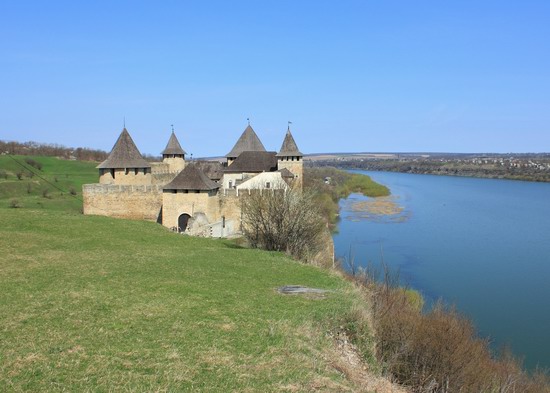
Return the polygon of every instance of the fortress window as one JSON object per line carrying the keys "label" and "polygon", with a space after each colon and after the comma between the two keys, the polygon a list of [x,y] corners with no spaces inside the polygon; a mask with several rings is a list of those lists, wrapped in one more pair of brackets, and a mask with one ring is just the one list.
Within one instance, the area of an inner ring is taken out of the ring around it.
{"label": "fortress window", "polygon": [[195,190],[195,193],[200,193],[200,190]]}
{"label": "fortress window", "polygon": [[111,175],[114,180],[115,178],[115,169],[110,169]]}
{"label": "fortress window", "polygon": [[266,182],[265,187],[267,189],[271,188],[270,187],[270,182]]}
{"label": "fortress window", "polygon": [[129,168],[125,168],[125,174],[128,175],[129,173]]}
{"label": "fortress window", "polygon": [[228,184],[228,188],[232,188],[233,184],[232,180],[230,180]]}
{"label": "fortress window", "polygon": [[134,174],[137,175],[139,171],[139,169],[137,168],[134,169]]}

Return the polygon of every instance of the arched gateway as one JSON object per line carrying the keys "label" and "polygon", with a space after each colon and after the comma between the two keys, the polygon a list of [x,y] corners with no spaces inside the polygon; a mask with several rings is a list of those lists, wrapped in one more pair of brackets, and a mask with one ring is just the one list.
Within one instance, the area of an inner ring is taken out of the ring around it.
{"label": "arched gateway", "polygon": [[178,219],[178,230],[179,232],[183,232],[186,230],[190,216],[189,214],[183,213],[185,214],[181,214]]}

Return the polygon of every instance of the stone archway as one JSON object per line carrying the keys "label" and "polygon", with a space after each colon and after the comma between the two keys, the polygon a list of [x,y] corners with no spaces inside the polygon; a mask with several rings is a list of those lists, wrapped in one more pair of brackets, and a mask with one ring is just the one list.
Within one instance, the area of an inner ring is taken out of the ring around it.
{"label": "stone archway", "polygon": [[189,214],[185,213],[183,214],[181,214],[178,218],[178,232],[183,232],[187,229],[189,220],[191,217]]}

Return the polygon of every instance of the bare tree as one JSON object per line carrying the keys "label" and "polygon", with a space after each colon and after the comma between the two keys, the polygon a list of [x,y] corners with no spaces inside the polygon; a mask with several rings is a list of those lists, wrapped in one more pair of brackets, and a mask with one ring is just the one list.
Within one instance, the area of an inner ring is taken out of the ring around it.
{"label": "bare tree", "polygon": [[321,233],[326,225],[313,198],[313,194],[290,189],[253,190],[249,195],[242,194],[243,233],[253,247],[262,248],[267,250],[284,251],[301,260],[307,261],[319,250]]}

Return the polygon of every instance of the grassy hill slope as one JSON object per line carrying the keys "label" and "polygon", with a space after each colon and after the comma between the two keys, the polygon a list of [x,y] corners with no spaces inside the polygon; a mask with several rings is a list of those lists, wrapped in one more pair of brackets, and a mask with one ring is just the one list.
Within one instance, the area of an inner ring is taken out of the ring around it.
{"label": "grassy hill slope", "polygon": [[[350,284],[316,267],[301,265],[280,254],[240,248],[228,241],[191,238],[172,233],[153,223],[86,216],[44,209],[18,209],[0,208],[0,293],[0,390],[55,391],[96,391],[127,390],[133,391],[186,390],[213,391],[306,391],[315,389],[334,391],[355,389],[334,366],[335,360],[331,358],[331,341],[324,333],[342,324],[353,308]],[[275,288],[288,284],[299,284],[332,290],[324,299],[278,294]]]}
{"label": "grassy hill slope", "polygon": [[[82,208],[81,197],[82,184],[98,182],[97,163],[59,159],[54,157],[14,156],[0,155],[0,207],[10,206],[14,198],[22,208],[33,208],[79,212]],[[27,163],[29,159],[41,165],[41,169],[32,166]],[[19,172],[21,179],[17,178]],[[70,195],[72,190],[74,195]]]}

